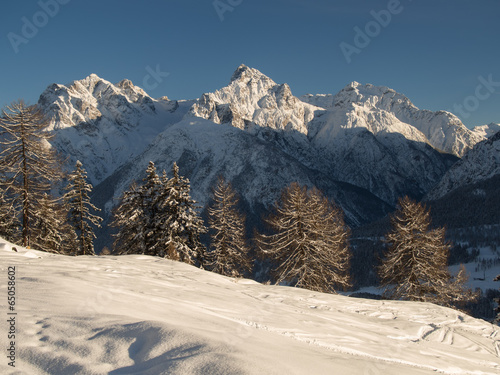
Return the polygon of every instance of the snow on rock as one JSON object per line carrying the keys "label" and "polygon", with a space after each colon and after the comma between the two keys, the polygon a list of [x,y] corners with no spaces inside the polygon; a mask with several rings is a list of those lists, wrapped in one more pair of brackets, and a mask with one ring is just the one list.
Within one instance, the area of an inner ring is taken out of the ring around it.
{"label": "snow on rock", "polygon": [[491,123],[487,125],[477,126],[475,127],[471,130],[475,133],[480,137],[484,138],[488,138],[494,135],[498,132],[500,131],[500,124],[495,123]]}
{"label": "snow on rock", "polygon": [[89,178],[94,184],[100,182],[126,161],[143,151],[156,135],[172,124],[180,120],[193,103],[153,99],[140,88],[133,85],[131,81],[125,79],[115,85],[91,73],[87,78],[66,85],[54,84],[48,87],[41,95],[38,104],[44,111],[50,120],[49,130],[54,130],[55,138],[50,142],[62,154],[70,157],[71,168],[77,160],[81,160],[89,174]]}
{"label": "snow on rock", "polygon": [[484,141],[479,143],[451,168],[446,173],[438,184],[430,191],[426,197],[427,200],[435,200],[440,198],[452,191],[458,188],[486,180],[500,174],[500,132],[497,133]]}
{"label": "snow on rock", "polygon": [[[434,112],[417,108],[407,97],[385,86],[376,86],[369,84],[363,85],[357,82],[352,82],[335,95],[306,95],[301,97],[302,101],[328,110],[335,109],[344,111],[354,117],[361,116],[361,126],[363,126],[363,114],[355,110],[360,107],[366,108],[368,112],[379,111],[390,113],[397,121],[393,121],[396,128],[392,128],[392,132],[399,132],[409,139],[415,140],[415,130],[422,134],[433,147],[456,156],[461,156],[478,142],[484,139],[481,135],[466,128],[456,116],[446,111]],[[401,122],[405,125],[406,129],[401,129]],[[352,121],[357,125],[359,119]]]}
{"label": "snow on rock", "polygon": [[241,64],[233,74],[229,85],[212,93],[203,94],[190,111],[190,115],[210,120],[217,123],[229,123],[238,128],[253,132],[259,127],[266,127],[277,130],[293,130],[303,133],[307,133],[307,124],[314,116],[314,111],[318,108],[304,103],[294,96],[287,84],[277,84],[271,79],[255,69]]}
{"label": "snow on rock", "polygon": [[[38,252],[40,258],[26,258],[20,253],[0,250],[2,274],[10,266],[16,266],[17,313],[16,368],[8,367],[5,358],[0,363],[0,372],[4,374],[156,374],[368,374],[498,374],[500,370],[500,329],[486,322],[472,318],[458,311],[426,303],[369,300],[319,293],[295,288],[263,285],[247,280],[236,280],[204,271],[182,263],[146,256],[68,257]],[[7,337],[4,333],[0,337],[0,345],[7,348]],[[6,312],[6,299],[1,299],[0,308]]]}

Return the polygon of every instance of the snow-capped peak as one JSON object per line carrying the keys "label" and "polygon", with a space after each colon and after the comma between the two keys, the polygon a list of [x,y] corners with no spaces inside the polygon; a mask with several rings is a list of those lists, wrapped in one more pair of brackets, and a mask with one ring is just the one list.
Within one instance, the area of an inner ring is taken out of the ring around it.
{"label": "snow-capped peak", "polygon": [[335,95],[306,95],[300,98],[304,102],[321,107],[327,110],[334,109],[346,111],[352,111],[354,106],[363,107],[370,112],[377,111],[382,111],[390,113],[400,122],[413,127],[423,134],[432,146],[445,152],[461,156],[484,138],[465,127],[458,117],[446,111],[436,111],[422,110],[417,107],[404,95],[386,86],[377,86],[370,84],[361,84],[357,82],[351,82]]}
{"label": "snow-capped peak", "polygon": [[229,123],[238,128],[252,131],[257,127],[266,127],[278,130],[286,130],[293,129],[305,134],[307,130],[307,124],[314,117],[313,112],[315,108],[302,102],[292,95],[290,88],[287,84],[278,84],[256,69],[250,68],[245,65],[240,65],[233,74],[229,85],[212,93],[205,93],[193,107],[190,113],[192,116],[201,117],[219,123]]}

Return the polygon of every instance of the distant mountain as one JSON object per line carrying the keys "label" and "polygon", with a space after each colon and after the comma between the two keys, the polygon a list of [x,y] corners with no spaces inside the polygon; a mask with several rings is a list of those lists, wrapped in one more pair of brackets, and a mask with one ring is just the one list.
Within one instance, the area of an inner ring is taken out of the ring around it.
{"label": "distant mountain", "polygon": [[500,124],[492,123],[491,123],[487,125],[478,126],[474,127],[472,131],[482,138],[488,138],[494,135],[498,132],[500,131]]}
{"label": "distant mountain", "polygon": [[[368,114],[378,113],[379,117],[383,116],[393,122],[397,129],[392,128],[409,139],[421,141],[423,136],[426,141],[435,148],[444,152],[453,154],[460,157],[484,137],[470,130],[454,115],[445,111],[434,112],[417,108],[407,97],[385,86],[375,86],[370,84],[362,85],[357,82],[352,82],[335,95],[307,95],[300,97],[304,102],[327,109],[340,109],[349,113],[350,123],[358,127],[359,116],[366,118]],[[365,122],[360,126],[366,126],[374,130],[380,127],[378,123]],[[380,130],[387,131],[386,126]],[[400,120],[395,122],[393,118]]]}
{"label": "distant mountain", "polygon": [[155,100],[128,80],[123,80],[115,85],[93,74],[82,80],[73,82],[67,85],[55,84],[48,87],[41,95],[38,104],[46,113],[50,119],[50,130],[54,130],[55,136],[52,144],[61,154],[70,158],[71,166],[78,160],[83,163],[91,180],[95,184],[101,181],[114,172],[118,167],[143,151],[161,131],[169,125],[179,122],[192,104],[188,101]]}
{"label": "distant mountain", "polygon": [[[232,76],[229,85],[215,92],[202,95],[189,112],[187,116],[200,117],[218,123],[226,123],[272,142],[289,154],[306,165],[334,178],[366,189],[392,205],[400,195],[408,194],[420,198],[438,181],[444,173],[457,159],[438,150],[423,132],[411,124],[402,122],[389,108],[399,108],[400,117],[413,117],[412,121],[434,137],[446,123],[448,137],[439,146],[449,145],[450,152],[454,149],[462,151],[473,144],[473,135],[455,116],[418,110],[406,98],[385,87],[363,86],[353,83],[334,96],[305,97],[302,101],[292,95],[290,88],[285,84],[278,84],[257,70],[241,65]],[[463,133],[472,137],[467,142],[456,134]],[[433,124],[424,126],[425,119],[432,119]],[[452,138],[456,141],[447,141]]]}
{"label": "distant mountain", "polygon": [[467,186],[486,181],[500,174],[500,132],[498,132],[486,140],[479,143],[471,150],[446,173],[441,180],[426,196],[426,200],[436,200],[457,189]]}
{"label": "distant mountain", "polygon": [[308,95],[298,99],[287,84],[279,84],[255,69],[241,64],[232,75],[228,85],[214,92],[203,94],[199,99],[187,101],[151,98],[147,93],[127,80],[113,84],[93,74],[82,80],[65,85],[53,84],[42,94],[38,104],[50,117],[49,130],[54,131],[53,146],[73,164],[77,159],[82,162],[96,188],[95,200],[108,216],[121,193],[134,180],[141,180],[149,160],[154,161],[159,169],[170,170],[173,162],[177,160],[183,174],[191,180],[193,196],[205,207],[215,180],[220,174],[233,183],[241,195],[243,204],[255,221],[260,221],[260,215],[268,210],[284,186],[294,181],[319,188],[343,207],[350,225],[359,225],[386,214],[400,196],[407,195],[419,199],[429,192],[461,156],[486,137],[493,125],[470,132],[452,113],[419,110],[405,96],[385,87],[352,83],[335,95]]}

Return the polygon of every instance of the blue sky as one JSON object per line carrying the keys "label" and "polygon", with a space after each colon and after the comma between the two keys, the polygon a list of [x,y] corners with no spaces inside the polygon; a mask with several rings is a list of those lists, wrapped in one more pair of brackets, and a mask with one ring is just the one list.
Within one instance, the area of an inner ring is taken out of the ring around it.
{"label": "blue sky", "polygon": [[[278,83],[288,83],[296,96],[308,93],[336,93],[351,81],[388,86],[406,95],[420,108],[434,110],[448,110],[458,115],[468,127],[500,121],[500,0],[329,0],[119,0],[24,0],[2,2],[0,17],[0,107],[22,97],[33,104],[48,85],[55,82],[65,84],[93,73],[114,83],[127,77],[154,97],[167,96],[172,99],[191,99],[227,85],[233,71],[242,63],[258,69]],[[150,80],[151,70],[160,72],[159,79]]]}

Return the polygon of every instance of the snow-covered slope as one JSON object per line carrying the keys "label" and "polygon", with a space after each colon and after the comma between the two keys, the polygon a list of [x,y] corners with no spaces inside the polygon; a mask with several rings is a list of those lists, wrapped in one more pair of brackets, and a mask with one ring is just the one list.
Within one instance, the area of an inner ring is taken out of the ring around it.
{"label": "snow-covered slope", "polygon": [[482,138],[488,138],[500,131],[500,124],[495,123],[491,123],[487,125],[478,126],[474,127],[472,131]]}
{"label": "snow-covered slope", "polygon": [[88,172],[89,177],[94,184],[101,181],[112,173],[121,165],[144,150],[155,137],[169,125],[178,122],[193,103],[153,99],[141,89],[128,80],[123,80],[115,85],[93,74],[82,80],[73,82],[67,85],[54,84],[48,87],[40,97],[38,104],[47,114],[50,119],[49,130],[55,130],[55,137],[52,143],[63,156],[69,156],[72,168],[77,160],[81,160]]}
{"label": "snow-covered slope", "polygon": [[361,116],[360,126],[364,126],[363,122],[364,118],[363,112],[359,113],[357,109],[362,108],[369,113],[378,113],[378,117],[394,118],[400,121],[391,120],[395,126],[388,129],[393,132],[399,132],[409,139],[418,141],[422,136],[436,149],[459,156],[463,154],[484,138],[465,127],[455,115],[445,111],[434,112],[417,108],[407,97],[385,86],[376,86],[369,84],[363,85],[357,82],[352,82],[335,95],[306,95],[301,98],[304,102],[327,109],[335,109],[345,111],[348,116],[353,117],[353,123],[357,124]]}
{"label": "snow-covered slope", "polygon": [[388,211],[389,206],[365,190],[345,183],[337,182],[329,176],[308,168],[285,152],[268,142],[227,124],[217,124],[200,118],[186,117],[184,120],[170,127],[159,135],[146,151],[119,169],[95,189],[97,195],[105,199],[105,215],[118,202],[122,192],[128,188],[133,180],[142,180],[149,161],[153,161],[158,171],[165,170],[170,173],[174,161],[179,165],[181,174],[189,178],[192,189],[192,196],[203,207],[208,204],[217,179],[221,175],[232,184],[241,197],[247,208],[247,213],[260,216],[263,209],[269,209],[279,197],[282,189],[293,182],[321,188],[325,193],[343,207],[349,223],[355,225],[372,220]]}
{"label": "snow-covered slope", "polygon": [[[10,244],[0,241],[0,270],[6,276],[8,267],[16,267],[16,368],[8,367],[5,355],[0,364],[1,374],[60,375],[87,374],[152,374],[156,375],[231,374],[398,374],[460,374],[491,375],[500,373],[500,328],[457,311],[425,303],[368,300],[319,293],[295,288],[264,285],[245,279],[235,280],[197,269],[188,265],[163,259],[137,255],[116,257],[67,257],[19,248],[14,253]],[[3,329],[0,336],[0,346],[8,349],[7,336]],[[0,311],[7,312],[6,297],[0,300]],[[0,283],[4,291],[8,280],[5,276]]]}
{"label": "snow-covered slope", "polygon": [[500,132],[498,132],[486,140],[478,144],[471,150],[446,173],[437,186],[431,190],[425,199],[432,200],[439,199],[452,191],[467,185],[471,185],[483,181],[490,179],[495,176],[500,175]]}

